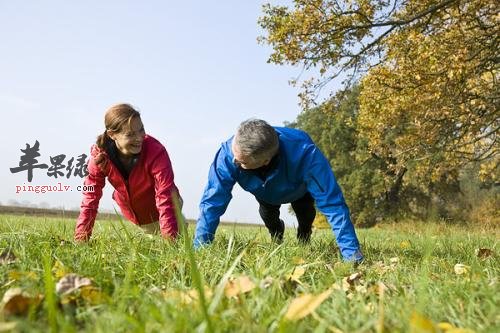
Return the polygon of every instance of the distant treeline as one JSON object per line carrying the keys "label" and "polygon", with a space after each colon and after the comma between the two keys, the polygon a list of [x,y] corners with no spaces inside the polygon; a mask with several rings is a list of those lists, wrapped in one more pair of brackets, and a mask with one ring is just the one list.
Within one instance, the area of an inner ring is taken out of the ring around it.
{"label": "distant treeline", "polygon": [[[76,219],[79,215],[79,211],[75,210],[70,210],[51,208],[39,208],[18,206],[14,206],[0,205],[0,214],[24,215],[33,216],[41,216],[54,217]],[[114,213],[99,212],[96,219],[105,220],[118,220],[121,216]],[[221,221],[221,225],[229,226],[232,225],[255,227],[257,224],[235,222],[225,221]],[[185,219],[190,224],[196,224],[196,220],[192,219]]]}

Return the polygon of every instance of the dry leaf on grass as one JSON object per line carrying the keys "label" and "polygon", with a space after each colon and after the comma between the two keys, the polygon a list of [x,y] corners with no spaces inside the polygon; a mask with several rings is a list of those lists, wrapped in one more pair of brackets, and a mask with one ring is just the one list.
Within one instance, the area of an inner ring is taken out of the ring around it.
{"label": "dry leaf on grass", "polygon": [[229,279],[226,284],[224,288],[224,292],[226,297],[231,298],[229,297],[234,297],[240,294],[246,293],[250,291],[256,287],[254,283],[252,281],[248,276],[241,276],[235,279]]}
{"label": "dry leaf on grass", "polygon": [[474,331],[473,330],[458,328],[447,322],[441,322],[436,325],[436,326],[441,332],[448,333],[474,333]]}
{"label": "dry leaf on grass", "polygon": [[287,275],[287,280],[290,281],[296,282],[300,284],[301,284],[300,278],[304,275],[305,271],[305,268],[302,266],[296,266],[292,272],[292,273]]}
{"label": "dry leaf on grass", "polygon": [[38,274],[34,272],[30,271],[25,272],[13,270],[14,271],[9,271],[7,274],[8,278],[12,280],[18,281],[23,279],[38,280]]}
{"label": "dry leaf on grass", "polygon": [[406,249],[410,247],[411,245],[409,241],[405,240],[406,241],[402,241],[400,244],[400,248],[402,249]]}
{"label": "dry leaf on grass", "polygon": [[56,260],[52,268],[52,272],[54,275],[56,279],[60,279],[69,274],[71,274],[71,272],[60,260]]}
{"label": "dry leaf on grass", "polygon": [[476,250],[476,256],[481,259],[486,259],[493,256],[494,254],[494,253],[491,249],[485,248],[481,248]]}
{"label": "dry leaf on grass", "polygon": [[56,293],[60,295],[62,304],[73,304],[79,300],[83,300],[86,303],[93,305],[101,304],[106,302],[109,300],[109,296],[101,291],[100,288],[93,286],[92,281],[88,278],[79,276],[76,274],[72,273],[66,275],[59,280],[56,285]]}
{"label": "dry leaf on grass", "polygon": [[14,263],[16,260],[17,259],[13,252],[9,249],[4,249],[0,255],[0,265],[6,265]]}
{"label": "dry leaf on grass", "polygon": [[109,297],[98,288],[94,286],[88,285],[79,288],[80,296],[84,301],[92,305],[95,305],[104,303],[108,301]]}
{"label": "dry leaf on grass", "polygon": [[460,275],[462,275],[468,273],[471,267],[463,264],[458,263],[454,266],[454,270],[455,274]]}
{"label": "dry leaf on grass", "polygon": [[[199,293],[197,289],[192,289],[188,291],[174,290],[168,290],[163,292],[163,296],[168,299],[173,299],[178,301],[183,304],[187,305],[199,301]],[[204,286],[204,296],[207,301],[212,298],[213,294],[212,290],[208,286]]]}
{"label": "dry leaf on grass", "polygon": [[310,314],[329,297],[333,290],[329,289],[318,295],[307,294],[300,296],[296,298],[291,302],[285,315],[285,319],[293,321],[298,320],[305,317]]}
{"label": "dry leaf on grass", "polygon": [[413,333],[436,333],[438,332],[435,326],[431,320],[416,312],[413,312],[410,318],[410,332]]}
{"label": "dry leaf on grass", "polygon": [[66,275],[59,280],[56,285],[56,294],[68,294],[84,286],[91,286],[92,282],[89,278],[81,277],[76,274],[72,273]]}
{"label": "dry leaf on grass", "polygon": [[32,296],[20,288],[11,288],[6,291],[3,297],[1,304],[2,312],[6,315],[22,315],[26,314],[31,306],[35,306],[39,305],[43,297],[42,295]]}

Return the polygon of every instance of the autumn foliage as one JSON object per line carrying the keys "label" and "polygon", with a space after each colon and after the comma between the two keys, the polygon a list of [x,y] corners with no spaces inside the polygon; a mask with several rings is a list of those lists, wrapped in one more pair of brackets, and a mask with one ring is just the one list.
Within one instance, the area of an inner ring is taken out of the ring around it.
{"label": "autumn foliage", "polygon": [[[358,216],[368,214],[363,221],[381,211],[396,210],[407,212],[421,212],[464,193],[460,187],[465,174],[482,189],[489,188],[492,193],[488,200],[498,203],[499,164],[500,160],[498,137],[500,126],[498,88],[498,68],[500,27],[497,2],[493,0],[405,0],[401,1],[371,0],[336,1],[324,0],[295,0],[292,7],[265,5],[259,23],[266,33],[259,40],[273,49],[268,62],[301,66],[310,77],[303,79],[300,100],[306,112],[297,119],[297,126],[312,131],[311,119],[321,117],[321,130],[316,129],[314,134],[329,157],[346,192],[355,191],[350,199]],[[346,96],[352,95],[351,108],[351,113],[345,111]],[[339,94],[332,86],[342,79],[343,89]],[[456,207],[448,207],[448,213],[460,210]],[[323,140],[328,134],[330,143]],[[325,91],[332,92],[323,98]]]}

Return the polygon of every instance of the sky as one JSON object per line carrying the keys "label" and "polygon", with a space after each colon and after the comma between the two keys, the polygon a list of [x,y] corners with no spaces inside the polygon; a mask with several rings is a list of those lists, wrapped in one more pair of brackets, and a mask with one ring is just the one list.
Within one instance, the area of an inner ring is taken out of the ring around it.
{"label": "sky", "polygon": [[[293,121],[299,113],[298,90],[287,83],[301,73],[299,68],[267,64],[271,49],[256,42],[257,37],[263,33],[257,23],[263,1],[91,1],[79,2],[57,1],[31,2],[0,1],[0,109],[2,120],[0,169],[2,173],[0,204],[19,203],[78,210],[82,196],[76,187],[84,182],[79,176],[48,177],[46,169],[34,169],[32,182],[28,182],[27,171],[12,173],[9,169],[19,166],[22,149],[39,141],[39,163],[51,165],[50,158],[62,154],[66,155],[63,165],[72,157],[87,154],[97,135],[104,131],[104,113],[109,106],[119,102],[130,103],[140,110],[146,132],[164,144],[172,161],[176,183],[184,200],[183,214],[189,218],[197,219],[199,201],[207,181],[208,169],[220,144],[233,135],[240,122],[252,117],[264,119],[273,125],[281,126],[286,121]],[[261,224],[255,199],[236,185],[231,203],[222,220]],[[53,193],[34,193],[17,190],[25,186],[59,185],[70,186],[72,190]],[[101,211],[119,209],[111,198],[112,186],[107,184],[100,205]],[[289,226],[297,222],[287,213],[288,205],[283,205],[282,215]]]}

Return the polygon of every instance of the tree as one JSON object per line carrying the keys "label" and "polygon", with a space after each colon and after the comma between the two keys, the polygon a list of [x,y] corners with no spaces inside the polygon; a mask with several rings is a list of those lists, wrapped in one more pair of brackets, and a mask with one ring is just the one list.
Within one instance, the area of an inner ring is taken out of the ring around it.
{"label": "tree", "polygon": [[[355,86],[351,89],[338,93],[329,100],[317,107],[303,111],[290,126],[302,129],[308,133],[330,162],[349,206],[354,223],[358,225],[369,226],[375,224],[376,220],[391,213],[393,205],[387,205],[387,196],[393,187],[389,176],[384,176],[387,171],[386,163],[380,159],[370,155],[367,149],[367,141],[357,132],[357,125],[359,110],[359,88]],[[399,194],[399,190],[395,200]]]}
{"label": "tree", "polygon": [[319,77],[304,80],[301,99],[305,108],[310,107],[317,97],[318,91],[341,75],[345,75],[345,88],[362,77],[358,129],[366,139],[369,152],[382,160],[401,183],[411,169],[411,176],[423,182],[456,181],[461,167],[470,162],[481,163],[480,172],[483,178],[498,183],[500,161],[498,139],[500,127],[499,106],[498,69],[500,29],[497,0],[353,0],[349,1],[327,0],[294,0],[294,7],[263,5],[264,16],[259,19],[260,26],[268,33],[259,40],[273,47],[269,63],[302,65],[305,70],[317,69]]}

